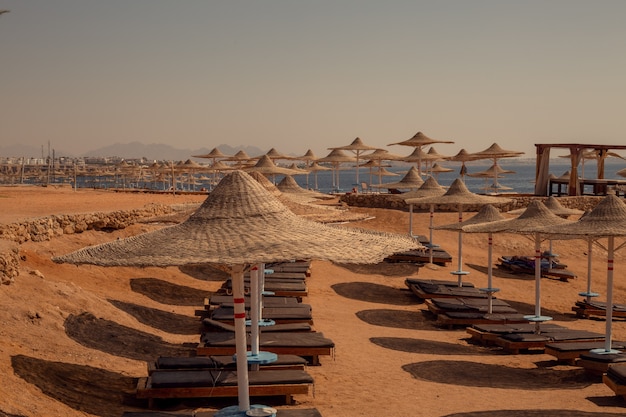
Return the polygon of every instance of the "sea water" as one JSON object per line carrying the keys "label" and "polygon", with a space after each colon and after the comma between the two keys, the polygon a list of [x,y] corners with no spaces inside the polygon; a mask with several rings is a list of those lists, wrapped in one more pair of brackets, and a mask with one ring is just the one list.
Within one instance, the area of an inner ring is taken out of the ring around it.
{"label": "sea water", "polygon": [[[497,183],[510,189],[497,192],[507,192],[525,194],[534,194],[536,163],[535,159],[525,158],[500,159],[497,164],[503,169],[513,171],[513,173],[503,174],[497,179]],[[339,186],[333,184],[332,171],[321,171],[317,173],[317,190],[326,193],[335,191],[342,192],[348,192],[357,186],[355,168],[339,168]],[[439,162],[438,165],[452,169],[452,171],[433,175],[439,184],[443,186],[449,186],[460,175],[461,163]],[[494,192],[494,188],[486,188],[494,184],[494,178],[479,178],[466,175],[464,181],[469,190],[476,193]],[[626,161],[615,158],[605,159],[605,173],[604,178],[623,179],[615,173],[626,167]],[[571,170],[571,165],[568,159],[559,158],[550,160],[550,173],[558,177]],[[588,160],[578,166],[578,173],[581,178],[597,178],[597,166],[595,160]],[[388,171],[398,174],[398,176],[382,176],[382,184],[400,181],[411,166],[409,165],[387,167]],[[379,185],[379,177],[374,173],[370,174],[369,168],[360,168],[358,186],[360,190],[360,183]],[[484,171],[492,165],[493,161],[475,161],[466,164],[467,173],[471,174]],[[297,175],[293,177],[299,185],[304,188],[315,189],[315,176],[313,172],[308,175]],[[425,180],[429,168],[422,166],[422,175]],[[384,193],[386,188],[380,188]]]}

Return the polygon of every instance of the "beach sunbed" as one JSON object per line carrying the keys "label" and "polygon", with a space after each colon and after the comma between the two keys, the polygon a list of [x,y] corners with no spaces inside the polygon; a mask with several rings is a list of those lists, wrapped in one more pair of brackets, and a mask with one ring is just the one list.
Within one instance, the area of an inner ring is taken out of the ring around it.
{"label": "beach sunbed", "polygon": [[[319,365],[319,356],[331,356],[334,351],[334,341],[325,337],[321,332],[261,332],[260,337],[260,349],[282,355],[295,355],[303,357],[308,360],[309,365]],[[197,348],[197,356],[231,355],[235,353],[235,336],[234,332],[207,332],[202,334],[201,338],[201,342]]]}
{"label": "beach sunbed", "polygon": [[[416,249],[403,252],[400,252],[390,255],[383,260],[390,263],[407,262],[421,264],[430,262],[430,256],[429,249]],[[433,249],[433,263],[442,266],[444,266],[452,261],[452,258],[450,254],[444,250],[440,249]]]}
{"label": "beach sunbed", "polygon": [[[277,324],[269,326],[263,326],[261,330],[264,332],[313,332],[315,331],[311,324],[302,322],[298,322],[296,323],[291,323]],[[202,323],[203,333],[208,332],[230,332],[234,333],[235,329],[234,325],[227,323],[210,319],[211,318],[203,318]]]}
{"label": "beach sunbed", "polygon": [[488,294],[475,287],[470,283],[464,283],[459,287],[458,282],[454,281],[406,278],[405,284],[419,299],[442,298],[488,298]]}
{"label": "beach sunbed", "polygon": [[[149,399],[151,407],[154,399],[162,398],[198,398],[237,397],[238,393],[236,372],[225,370],[186,370],[182,371],[155,371],[148,377],[140,378],[137,384],[136,394],[137,398]],[[251,397],[279,396],[284,398],[286,404],[293,404],[293,395],[298,394],[308,395],[309,391],[313,385],[313,378],[303,370],[265,370],[263,371],[250,371],[248,375],[249,379],[249,392]]]}
{"label": "beach sunbed", "polygon": [[[576,312],[576,315],[581,318],[589,318],[593,316],[598,317],[606,317],[606,302],[592,301],[581,300],[576,302],[574,307],[572,307],[572,311]],[[620,304],[613,304],[613,318],[626,318],[626,305]]]}
{"label": "beach sunbed", "polygon": [[[564,341],[566,342],[552,342],[546,343],[544,353],[554,356],[559,362],[564,362],[572,365],[577,364],[577,360],[582,356],[580,355],[589,353],[593,349],[603,348],[605,345],[604,341],[590,341],[570,342]],[[612,344],[614,349],[623,349],[626,347],[623,342],[614,342]]]}
{"label": "beach sunbed", "polygon": [[[522,333],[531,334],[536,331],[536,325],[525,320],[524,322],[518,323],[475,323],[465,329],[470,336],[471,341],[487,346],[495,344],[495,339],[505,334]],[[564,327],[553,323],[545,323],[540,326],[544,331],[560,329],[564,329]]]}
{"label": "beach sunbed", "polygon": [[[181,357],[159,357],[154,361],[148,361],[147,366],[149,375],[156,371],[172,371],[195,370],[217,370],[222,369],[235,370],[236,366],[236,362],[233,355],[224,355],[222,356],[203,356]],[[295,355],[278,355],[277,359],[274,363],[260,365],[258,370],[290,369],[304,370],[307,363],[306,359]]]}
{"label": "beach sunbed", "polygon": [[552,342],[573,342],[604,341],[604,334],[580,330],[575,330],[563,328],[561,329],[548,329],[538,334],[534,333],[530,334],[526,333],[516,333],[508,334],[497,337],[494,341],[495,345],[500,346],[504,351],[514,354],[518,354],[523,351],[527,352],[534,351],[545,351],[545,344]]}
{"label": "beach sunbed", "polygon": [[608,386],[616,395],[621,396],[626,400],[626,363],[617,363],[609,366],[606,372],[603,376],[603,380],[604,384]]}
{"label": "beach sunbed", "polygon": [[[272,292],[275,296],[296,297],[304,297],[308,295],[308,292],[306,284],[304,280],[292,280],[279,279],[275,280],[265,280],[264,290]],[[232,296],[232,284],[230,279],[225,281],[219,291]],[[250,291],[249,282],[245,282],[244,287],[247,294]]]}
{"label": "beach sunbed", "polygon": [[504,301],[496,299],[492,299],[492,312],[489,314],[489,300],[480,298],[433,298],[425,300],[428,310],[436,316],[438,324],[448,327],[465,326],[476,324],[501,323],[520,323],[527,322],[522,315],[517,312],[514,308]]}
{"label": "beach sunbed", "polygon": [[[497,266],[513,273],[523,273],[525,274],[534,275],[535,265],[534,257],[528,256],[503,256],[499,258],[500,263]],[[568,270],[561,264],[554,262],[550,268],[546,260],[542,260],[541,273],[542,277],[557,279],[564,281],[576,278],[576,274]]]}
{"label": "beach sunbed", "polygon": [[[271,307],[263,307],[262,312],[263,319],[271,320],[278,324],[293,323],[300,323],[298,322],[313,324],[311,305],[299,303],[291,306]],[[231,324],[234,324],[234,307],[221,306],[212,310],[210,314],[211,320],[220,321]],[[250,314],[248,310],[246,319],[250,319]]]}
{"label": "beach sunbed", "polygon": [[[576,363],[576,365],[583,368],[589,375],[601,376],[606,373],[609,367],[619,363],[626,363],[626,353],[597,353],[588,351],[581,353]],[[613,348],[617,348],[622,343],[613,343]]]}

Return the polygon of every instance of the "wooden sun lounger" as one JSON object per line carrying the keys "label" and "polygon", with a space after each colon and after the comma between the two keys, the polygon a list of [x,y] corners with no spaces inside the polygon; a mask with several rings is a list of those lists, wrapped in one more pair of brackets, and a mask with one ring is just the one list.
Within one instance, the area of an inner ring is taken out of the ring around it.
{"label": "wooden sun lounger", "polygon": [[[310,365],[319,365],[319,356],[331,356],[334,351],[334,342],[326,337],[321,332],[261,332],[260,337],[260,349],[282,355],[295,355],[303,357],[308,360]],[[235,334],[232,332],[207,332],[202,335],[200,344],[197,348],[196,352],[198,356],[231,355],[235,353]]]}
{"label": "wooden sun lounger", "polygon": [[[268,296],[263,296],[262,301],[263,305],[268,307],[287,306],[298,304],[300,303],[296,297]],[[221,305],[226,306],[234,306],[232,295],[220,294],[214,294],[205,299],[204,305],[207,310]],[[244,297],[245,303],[245,308],[250,309],[251,297],[248,295]]]}
{"label": "wooden sun lounger", "polygon": [[[310,305],[298,303],[292,306],[270,307],[263,307],[262,312],[263,319],[273,320],[276,324],[297,323],[304,323],[313,324],[312,310]],[[219,306],[211,311],[210,316],[212,320],[233,324],[234,322],[234,307]],[[250,319],[250,312],[246,311],[246,319]]]}
{"label": "wooden sun lounger", "polygon": [[[265,326],[260,330],[263,332],[315,332],[315,331],[311,324],[302,322],[298,323],[291,323],[277,324],[270,326]],[[234,333],[235,329],[234,325],[210,319],[205,317],[202,321],[203,333],[208,332],[230,332]]]}
{"label": "wooden sun lounger", "polygon": [[[552,342],[546,343],[544,353],[554,356],[558,362],[564,362],[573,365],[577,363],[577,358],[578,360],[582,354],[590,353],[588,352],[593,349],[603,348],[605,344],[604,341],[592,341],[570,342]],[[618,349],[623,349],[626,347],[623,342],[612,342],[613,348]]]}
{"label": "wooden sun lounger", "polygon": [[[236,372],[221,370],[214,371],[200,370],[186,370],[184,371],[155,371],[149,377],[141,378],[137,382],[136,397],[142,399],[149,399],[151,407],[153,404],[153,400],[159,398],[198,398],[237,397],[238,393]],[[279,396],[284,398],[286,404],[293,404],[293,395],[298,394],[308,395],[314,381],[312,377],[304,371],[298,370],[265,370],[265,371],[249,371],[249,391],[251,397]]]}
{"label": "wooden sun lounger", "polygon": [[[535,332],[536,327],[534,323],[530,323],[526,320],[521,323],[473,323],[472,326],[466,328],[466,332],[469,334],[472,341],[482,345],[489,346],[495,344],[495,339],[505,334],[520,333],[524,333],[531,334]],[[544,331],[551,329],[565,329],[561,326],[553,323],[545,323],[541,326]]]}
{"label": "wooden sun lounger", "polygon": [[621,396],[626,400],[626,364],[622,363],[611,365],[603,376],[603,380],[604,384],[608,386],[616,395]]}
{"label": "wooden sun lounger", "polygon": [[[588,352],[581,353],[580,356],[576,362],[576,365],[583,368],[589,375],[600,376],[607,372],[608,368],[615,364],[626,363],[626,353],[602,353],[600,354],[587,351]],[[617,345],[614,341],[613,348],[619,348],[620,342]]]}
{"label": "wooden sun lounger", "polygon": [[[195,370],[214,370],[219,369],[236,370],[236,362],[233,355],[225,355],[223,356],[205,356],[182,357],[158,357],[156,360],[147,362],[148,376],[157,371],[172,371]],[[277,359],[274,363],[260,365],[258,370],[275,370],[286,369],[305,370],[307,362],[305,358],[293,355],[278,355]]]}
{"label": "wooden sun lounger", "polygon": [[[308,295],[308,290],[304,281],[285,282],[269,280],[265,282],[264,290],[273,292],[275,296],[296,297],[304,297]],[[232,293],[232,284],[230,280],[226,280],[219,291],[231,295]],[[249,284],[245,284],[245,289],[249,294]]]}
{"label": "wooden sun lounger", "polygon": [[458,326],[469,326],[474,324],[521,323],[527,322],[523,315],[519,313],[507,303],[501,300],[495,299],[492,300],[492,313],[488,313],[488,300],[480,298],[433,298],[424,300],[429,310],[429,311],[436,315],[438,324],[452,328]]}
{"label": "wooden sun lounger", "polygon": [[[600,317],[606,317],[606,302],[593,301],[587,302],[586,300],[582,300],[576,302],[574,307],[572,307],[572,311],[576,312],[576,315],[581,318],[589,318],[593,316]],[[613,309],[613,318],[626,318],[626,305],[620,304],[614,304]]]}
{"label": "wooden sun lounger", "polygon": [[[289,272],[285,271],[279,272],[276,271],[272,273],[265,275],[265,280],[268,281],[276,280],[295,281],[304,281],[307,277],[306,272]],[[249,282],[250,278],[250,272],[244,274],[244,280]]]}
{"label": "wooden sun lounger", "polygon": [[488,294],[475,287],[470,283],[462,283],[461,287],[458,286],[458,282],[448,281],[426,280],[407,278],[405,280],[405,284],[419,299],[440,298],[488,298]]}
{"label": "wooden sun lounger", "polygon": [[545,344],[552,342],[565,342],[600,341],[604,340],[604,335],[599,333],[579,330],[564,329],[547,330],[538,334],[532,334],[516,333],[499,336],[494,341],[496,345],[502,347],[504,351],[514,354],[518,354],[522,351],[528,352],[534,350],[545,351]]}
{"label": "wooden sun lounger", "polygon": [[[393,254],[385,258],[385,262],[395,263],[400,262],[408,262],[421,264],[430,262],[430,256],[429,249],[420,249],[416,250],[410,250]],[[447,252],[441,249],[433,249],[433,263],[442,266],[444,266],[452,261],[451,255]]]}

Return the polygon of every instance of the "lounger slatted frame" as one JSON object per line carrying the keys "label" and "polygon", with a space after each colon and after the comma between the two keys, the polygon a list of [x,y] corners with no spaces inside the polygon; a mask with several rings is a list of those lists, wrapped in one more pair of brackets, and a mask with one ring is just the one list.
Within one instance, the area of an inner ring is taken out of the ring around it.
{"label": "lounger slatted frame", "polygon": [[[238,397],[238,389],[237,385],[227,386],[203,387],[163,387],[156,388],[152,387],[150,377],[143,377],[138,380],[136,388],[136,397],[140,399],[148,399],[150,408],[154,408],[154,399],[193,398],[213,398]],[[249,385],[249,392],[251,397],[283,397],[286,405],[294,405],[293,395],[301,394],[308,395],[313,384],[305,383],[286,383],[284,384],[258,385]]]}

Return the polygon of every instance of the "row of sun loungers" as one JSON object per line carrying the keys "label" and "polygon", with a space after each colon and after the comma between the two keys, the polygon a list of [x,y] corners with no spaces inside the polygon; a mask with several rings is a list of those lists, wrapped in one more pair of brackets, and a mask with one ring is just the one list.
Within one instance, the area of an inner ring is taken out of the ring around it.
{"label": "row of sun loungers", "polygon": [[[166,398],[237,397],[236,361],[233,356],[236,350],[232,298],[225,290],[220,294],[214,295],[205,300],[205,308],[210,316],[202,315],[202,331],[199,344],[194,357],[161,357],[147,364],[148,376],[140,379],[137,386],[137,397],[147,399],[153,405],[154,400]],[[272,397],[283,398],[285,403],[292,404],[294,395],[311,393],[314,381],[305,369],[308,364],[319,364],[320,355],[333,355],[334,343],[312,328],[311,305],[299,303],[302,291],[295,295],[264,296],[264,317],[272,315],[276,324],[272,326],[261,326],[260,349],[277,354],[279,358],[274,362],[249,369],[250,397]],[[305,275],[309,275],[310,263],[299,262],[273,266],[284,270],[282,276],[265,281],[278,287],[284,284],[303,284],[306,291]],[[296,416],[320,416],[316,409],[314,414],[292,414]],[[229,283],[225,282],[222,288],[229,288]],[[251,303],[246,296],[247,309]],[[298,271],[289,271],[291,265]]]}
{"label": "row of sun loungers", "polygon": [[[606,317],[606,310],[607,306],[605,302],[581,300],[576,302],[572,309],[578,317],[584,318],[599,317]],[[613,318],[626,318],[626,305],[622,304],[613,304]]]}
{"label": "row of sun loungers", "polygon": [[[497,266],[501,268],[513,273],[522,273],[534,275],[535,271],[535,258],[530,256],[503,256],[499,258],[500,263]],[[542,259],[541,266],[541,277],[553,278],[565,281],[576,278],[576,274],[566,269],[566,265],[544,259]]]}

